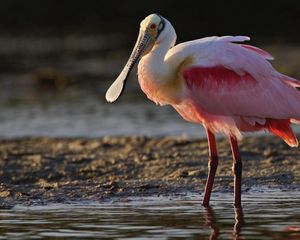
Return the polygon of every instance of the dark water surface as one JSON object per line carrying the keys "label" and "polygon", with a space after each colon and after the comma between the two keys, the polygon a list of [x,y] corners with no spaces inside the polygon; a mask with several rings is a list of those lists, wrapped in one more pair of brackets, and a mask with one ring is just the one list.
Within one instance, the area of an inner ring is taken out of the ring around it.
{"label": "dark water surface", "polygon": [[151,239],[300,239],[300,193],[296,192],[277,190],[262,190],[256,189],[243,194],[243,210],[232,208],[232,195],[228,193],[217,193],[213,194],[212,208],[205,209],[200,205],[201,195],[187,194],[170,197],[154,197],[119,199],[114,199],[106,203],[88,202],[81,202],[72,204],[28,207],[18,206],[11,210],[0,210],[1,239],[22,239],[26,238],[37,239],[49,238],[56,239],[93,239],[134,239],[138,240]]}

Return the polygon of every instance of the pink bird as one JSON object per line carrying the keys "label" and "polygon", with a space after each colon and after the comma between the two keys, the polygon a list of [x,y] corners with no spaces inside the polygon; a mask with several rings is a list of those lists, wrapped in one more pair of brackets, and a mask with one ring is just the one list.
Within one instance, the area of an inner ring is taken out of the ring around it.
{"label": "pink bird", "polygon": [[266,130],[280,137],[289,145],[293,147],[298,146],[298,142],[290,126],[291,122],[299,123],[300,117],[300,94],[296,87],[300,87],[300,82],[276,71],[269,62],[273,57],[265,51],[255,47],[241,43],[251,38],[243,36],[208,37],[179,44],[175,46],[176,38],[176,33],[170,22],[158,14],[152,14],[145,18],[141,23],[137,42],[127,63],[119,76],[107,91],[106,98],[108,102],[114,102],[122,92],[127,78],[135,63],[140,59],[138,67],[138,78],[141,88],[149,99],[160,105],[172,105],[185,120],[203,125],[207,133],[209,152],[209,171],[204,194],[203,205],[208,207],[214,179],[218,164],[218,157],[215,137],[215,133],[221,133],[228,137],[230,141],[233,158],[234,188],[234,205],[237,207],[241,206],[241,191],[242,163],[237,143],[242,137],[241,132],[250,132],[262,130]]}

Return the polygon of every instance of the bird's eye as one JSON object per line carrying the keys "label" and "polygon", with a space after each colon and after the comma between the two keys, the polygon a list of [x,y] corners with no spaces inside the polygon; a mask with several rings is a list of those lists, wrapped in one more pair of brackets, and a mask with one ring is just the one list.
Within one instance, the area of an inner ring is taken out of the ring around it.
{"label": "bird's eye", "polygon": [[150,27],[151,29],[155,29],[156,28],[156,24],[151,24]]}

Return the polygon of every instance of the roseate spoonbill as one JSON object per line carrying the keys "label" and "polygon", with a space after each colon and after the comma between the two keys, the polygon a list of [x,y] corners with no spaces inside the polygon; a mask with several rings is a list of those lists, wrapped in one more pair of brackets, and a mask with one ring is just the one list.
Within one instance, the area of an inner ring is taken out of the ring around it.
{"label": "roseate spoonbill", "polygon": [[164,105],[171,104],[185,120],[203,125],[207,133],[209,152],[209,160],[208,165],[209,171],[204,194],[203,205],[208,207],[218,162],[215,134],[222,133],[229,138],[233,157],[234,189],[234,205],[237,207],[241,205],[241,191],[242,163],[237,142],[242,137],[241,132],[250,131],[266,130],[280,137],[290,146],[296,147],[298,142],[290,126],[291,122],[299,123],[300,117],[300,92],[295,88],[300,86],[300,81],[277,72],[267,60],[274,59],[270,54],[258,48],[240,43],[250,39],[246,36],[236,36],[208,37],[175,45],[176,33],[170,22],[158,14],[151,14],[141,22],[138,39],[127,63],[118,77],[108,90],[106,96],[107,102],[114,102],[121,94],[127,78],[135,63],[140,59],[138,67],[138,78],[141,88],[148,98],[157,104]]}

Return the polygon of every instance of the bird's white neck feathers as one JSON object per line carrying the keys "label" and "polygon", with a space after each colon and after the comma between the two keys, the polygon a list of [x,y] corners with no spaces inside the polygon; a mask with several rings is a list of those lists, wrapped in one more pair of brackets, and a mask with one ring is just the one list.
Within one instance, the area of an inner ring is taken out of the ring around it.
{"label": "bird's white neck feathers", "polygon": [[[172,78],[172,74],[174,71],[175,65],[166,64],[165,57],[169,49],[175,45],[176,39],[176,34],[174,29],[171,24],[167,21],[166,27],[157,40],[151,51],[141,59],[138,68],[138,77],[141,88],[148,98],[160,105],[164,105],[169,103],[174,102],[177,97],[175,97],[176,93],[175,94],[173,90],[173,86],[170,86],[170,81]],[[169,99],[165,98],[165,92],[170,90]]]}
{"label": "bird's white neck feathers", "polygon": [[177,38],[175,30],[168,20],[166,20],[165,28],[161,34],[156,41],[151,51],[141,59],[138,68],[138,72],[139,78],[149,78],[153,81],[164,81],[165,77],[169,74],[170,69],[165,63],[165,57],[169,49],[174,46]]}

